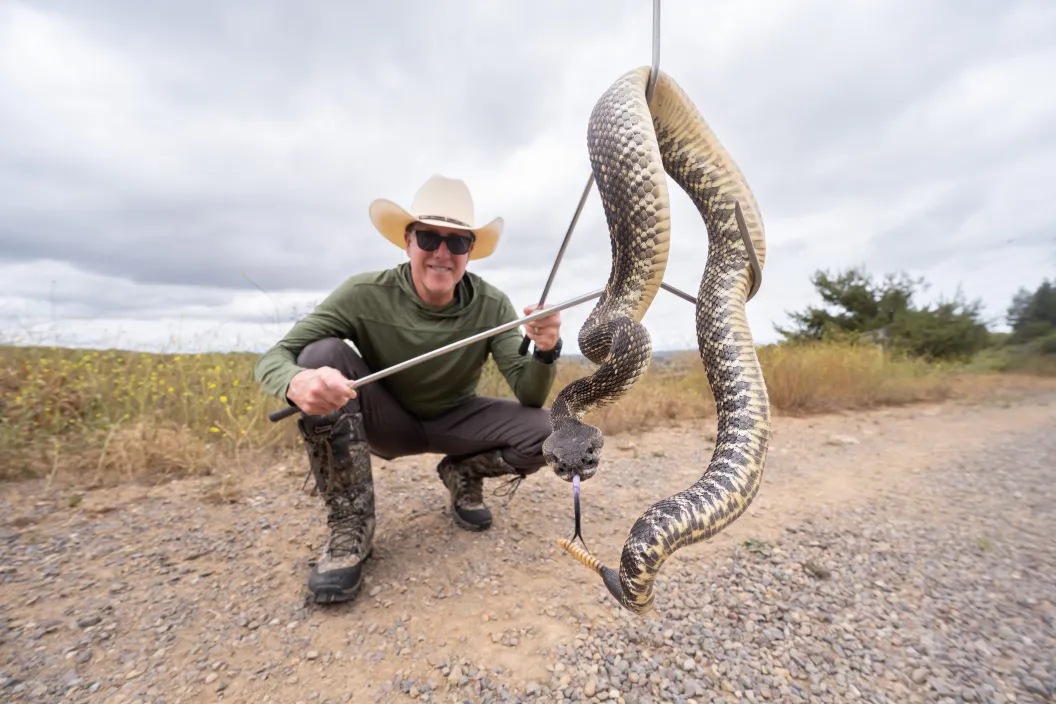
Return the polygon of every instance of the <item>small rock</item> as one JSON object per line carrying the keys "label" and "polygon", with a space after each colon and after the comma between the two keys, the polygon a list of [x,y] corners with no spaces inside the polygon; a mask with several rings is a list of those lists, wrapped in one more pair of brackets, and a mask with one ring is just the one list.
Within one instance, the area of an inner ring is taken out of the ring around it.
{"label": "small rock", "polygon": [[1049,696],[1049,692],[1046,686],[1036,678],[1028,676],[1022,679],[1022,682],[1024,689],[1033,694],[1043,697]]}

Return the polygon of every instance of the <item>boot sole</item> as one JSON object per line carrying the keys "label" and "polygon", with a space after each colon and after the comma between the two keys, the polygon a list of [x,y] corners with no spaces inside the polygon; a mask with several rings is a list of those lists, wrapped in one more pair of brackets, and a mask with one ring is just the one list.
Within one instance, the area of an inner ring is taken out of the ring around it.
{"label": "boot sole", "polygon": [[363,560],[358,579],[354,585],[344,588],[331,584],[323,584],[315,586],[308,585],[309,590],[312,594],[313,603],[323,604],[330,603],[341,603],[353,600],[358,594],[364,582],[366,564],[373,554],[373,545]]}
{"label": "boot sole", "polygon": [[453,506],[451,508],[453,521],[456,526],[465,530],[472,532],[482,532],[489,529],[492,523],[490,520],[482,524],[475,524],[467,521],[460,516]]}
{"label": "boot sole", "polygon": [[313,601],[318,604],[337,603],[347,602],[353,600],[358,594],[362,585],[362,580],[354,586],[347,589],[325,586],[317,588],[313,593]]}

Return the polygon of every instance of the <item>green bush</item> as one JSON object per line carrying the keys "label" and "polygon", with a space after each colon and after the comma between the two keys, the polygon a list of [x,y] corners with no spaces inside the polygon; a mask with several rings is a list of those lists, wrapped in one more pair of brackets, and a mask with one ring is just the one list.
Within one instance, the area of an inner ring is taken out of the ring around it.
{"label": "green bush", "polygon": [[1038,340],[1038,351],[1044,355],[1056,355],[1056,332],[1052,332]]}
{"label": "green bush", "polygon": [[1023,288],[1017,292],[1007,312],[1007,320],[1012,330],[1012,337],[1015,342],[1022,343],[1047,337],[1056,333],[1056,284],[1049,282],[1046,278],[1033,293]]}
{"label": "green bush", "polygon": [[874,342],[915,357],[937,360],[967,360],[992,343],[991,334],[981,316],[981,301],[965,302],[959,294],[952,300],[944,300],[933,306],[915,306],[913,300],[918,288],[926,286],[922,279],[914,280],[905,275],[887,274],[881,282],[873,281],[863,269],[854,268],[835,276],[819,271],[811,279],[826,307],[808,307],[805,311],[789,314],[796,326],[791,329],[776,328],[786,342],[813,341]]}

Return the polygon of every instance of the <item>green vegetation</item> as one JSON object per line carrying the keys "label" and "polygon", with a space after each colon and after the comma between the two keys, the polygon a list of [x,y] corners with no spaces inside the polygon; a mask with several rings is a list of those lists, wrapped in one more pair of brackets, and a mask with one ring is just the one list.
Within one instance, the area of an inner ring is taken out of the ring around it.
{"label": "green vegetation", "polygon": [[862,270],[855,268],[831,277],[827,272],[816,272],[811,280],[827,307],[809,307],[803,312],[789,314],[796,326],[790,330],[776,328],[786,340],[792,342],[835,340],[850,342],[865,340],[877,342],[894,351],[929,360],[966,361],[991,344],[991,335],[980,313],[982,306],[980,301],[965,302],[959,292],[952,300],[941,300],[933,305],[917,306],[914,300],[924,286],[923,279],[912,279],[904,274],[888,274],[880,281],[875,281]]}
{"label": "green vegetation", "polygon": [[[171,477],[229,472],[245,461],[261,462],[300,449],[294,419],[272,424],[266,414],[280,407],[278,400],[262,395],[253,378],[254,354],[153,354],[116,350],[84,350],[58,347],[0,346],[0,480],[59,475],[88,486],[125,481],[163,481]],[[993,393],[996,387],[1043,384],[1042,375],[1056,375],[1056,287],[1046,279],[1034,290],[1018,291],[1006,313],[1011,333],[992,333],[980,317],[980,305],[957,298],[924,307],[915,302],[921,282],[890,274],[877,283],[859,269],[833,275],[819,272],[812,279],[825,305],[792,314],[793,328],[781,331],[783,342],[757,348],[775,413],[795,414],[856,409]],[[685,352],[662,364],[655,364],[623,401],[586,417],[608,434],[641,429],[675,420],[713,419],[715,406],[696,352]],[[588,362],[563,360],[551,398],[569,381],[592,371]],[[491,362],[480,384],[480,393],[509,396],[509,390]]]}

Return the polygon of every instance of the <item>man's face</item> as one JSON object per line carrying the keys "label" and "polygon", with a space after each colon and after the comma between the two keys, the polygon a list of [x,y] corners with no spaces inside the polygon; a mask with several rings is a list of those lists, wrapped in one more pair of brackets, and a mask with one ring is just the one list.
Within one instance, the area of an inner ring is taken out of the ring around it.
{"label": "man's face", "polygon": [[469,260],[469,253],[472,249],[471,234],[461,230],[417,223],[412,225],[406,237],[412,274],[419,295],[427,302],[440,305],[450,302],[455,287],[463,275]]}

